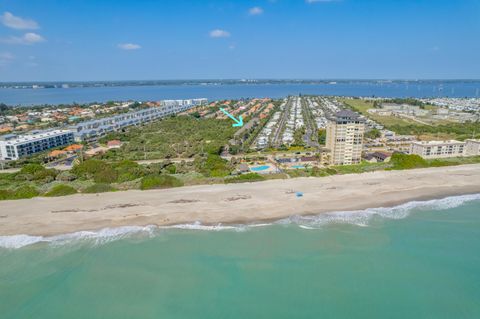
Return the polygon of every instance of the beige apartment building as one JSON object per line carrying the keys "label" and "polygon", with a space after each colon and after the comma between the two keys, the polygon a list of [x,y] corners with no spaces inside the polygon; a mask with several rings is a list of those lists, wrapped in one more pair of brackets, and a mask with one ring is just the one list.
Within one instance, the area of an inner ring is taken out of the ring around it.
{"label": "beige apartment building", "polygon": [[415,154],[420,156],[425,159],[449,158],[450,157],[475,156],[480,155],[480,140],[469,139],[464,142],[455,140],[443,141],[421,141],[413,142],[410,150],[410,154]]}
{"label": "beige apartment building", "polygon": [[465,142],[465,152],[467,156],[479,156],[480,154],[480,140],[476,139],[467,139]]}
{"label": "beige apartment building", "polygon": [[343,110],[328,118],[326,130],[326,147],[330,152],[330,165],[345,165],[356,164],[361,163],[363,143],[363,139],[365,128],[365,121],[357,113],[347,110]]}
{"label": "beige apartment building", "polygon": [[452,157],[457,157],[464,156],[465,148],[465,143],[460,141],[454,140],[450,140],[448,141],[422,141],[412,142],[411,147],[410,154],[418,155],[425,159],[447,158]]}

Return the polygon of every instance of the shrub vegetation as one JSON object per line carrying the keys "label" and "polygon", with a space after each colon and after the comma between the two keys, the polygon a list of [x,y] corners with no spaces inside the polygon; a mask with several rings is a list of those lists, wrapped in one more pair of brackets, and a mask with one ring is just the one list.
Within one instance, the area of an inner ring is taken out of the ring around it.
{"label": "shrub vegetation", "polygon": [[180,180],[172,176],[168,175],[150,175],[142,178],[140,186],[141,190],[156,189],[165,188],[178,187],[183,186],[183,182]]}
{"label": "shrub vegetation", "polygon": [[231,165],[226,160],[222,159],[219,155],[215,154],[209,154],[205,157],[199,157],[195,158],[194,162],[195,170],[200,173],[207,177],[224,177],[230,174],[232,170]]}
{"label": "shrub vegetation", "polygon": [[39,195],[39,193],[36,188],[26,185],[24,185],[19,187],[14,191],[14,195],[13,195],[15,199],[22,199],[31,198],[35,197]]}
{"label": "shrub vegetation", "polygon": [[55,185],[51,190],[44,194],[44,196],[51,197],[63,196],[75,194],[77,193],[77,190],[74,188],[68,185],[62,184],[57,184],[59,185]]}
{"label": "shrub vegetation", "polygon": [[246,173],[248,174],[243,174],[238,176],[226,178],[225,181],[225,183],[235,183],[250,182],[261,181],[265,180],[265,177],[257,173]]}
{"label": "shrub vegetation", "polygon": [[129,128],[127,132],[117,132],[109,134],[100,141],[105,142],[112,139],[118,139],[126,143],[119,149],[107,152],[103,157],[113,160],[122,160],[126,159],[135,160],[152,159],[173,158],[177,157],[186,158],[190,158],[198,154],[219,154],[222,147],[232,138],[236,128],[232,127],[229,121],[214,119],[208,119],[204,118],[200,119],[190,116],[176,116],[153,122],[145,126]]}
{"label": "shrub vegetation", "polygon": [[6,200],[23,199],[34,198],[32,197],[38,196],[39,193],[36,188],[26,185],[22,185],[14,190],[6,189],[1,189],[0,192],[0,200]]}
{"label": "shrub vegetation", "polygon": [[83,190],[83,193],[95,193],[110,192],[115,190],[116,189],[109,184],[100,183],[96,183],[96,184],[90,186]]}
{"label": "shrub vegetation", "polygon": [[111,165],[104,161],[96,159],[90,159],[74,166],[71,172],[83,179],[92,179],[98,183],[111,183],[116,181],[118,176],[117,172],[113,169]]}
{"label": "shrub vegetation", "polygon": [[397,170],[409,169],[418,168],[428,167],[429,165],[427,161],[418,155],[409,155],[398,153],[396,153],[392,155],[392,157],[390,163],[393,164],[392,169]]}

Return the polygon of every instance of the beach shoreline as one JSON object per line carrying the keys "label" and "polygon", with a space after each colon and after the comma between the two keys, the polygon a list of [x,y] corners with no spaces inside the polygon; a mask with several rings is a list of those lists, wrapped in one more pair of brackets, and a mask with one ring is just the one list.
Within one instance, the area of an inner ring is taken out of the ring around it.
{"label": "beach shoreline", "polygon": [[[480,164],[398,171],[382,171],[359,174],[338,175],[325,177],[314,177],[236,184],[201,185],[159,190],[141,191],[136,190],[96,194],[81,194],[55,198],[39,197],[31,199],[0,202],[0,236],[9,236],[23,234],[34,236],[52,236],[84,231],[89,231],[126,226],[167,226],[199,223],[203,225],[219,225],[250,224],[275,221],[297,215],[308,216],[336,212],[364,210],[370,208],[391,207],[414,201],[423,201],[447,197],[480,193]],[[297,197],[295,192],[303,192],[303,197]]]}

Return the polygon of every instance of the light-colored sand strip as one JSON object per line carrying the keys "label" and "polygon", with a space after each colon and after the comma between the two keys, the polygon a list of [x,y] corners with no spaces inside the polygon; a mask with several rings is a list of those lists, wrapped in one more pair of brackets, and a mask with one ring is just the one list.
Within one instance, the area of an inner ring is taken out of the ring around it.
{"label": "light-colored sand strip", "polygon": [[[99,194],[85,194],[54,198],[36,198],[27,200],[7,201],[0,201],[0,235],[26,234],[47,236],[89,230],[130,225],[167,225],[200,222],[204,224],[233,223],[245,223],[279,219],[293,215],[317,214],[325,212],[357,210],[374,207],[388,207],[414,200],[423,200],[463,194],[480,193],[480,164],[449,167],[333,176],[321,178],[301,178],[241,184],[217,185],[204,185],[163,190],[141,191],[129,191]],[[298,198],[294,195],[298,191],[303,192],[305,196]]]}

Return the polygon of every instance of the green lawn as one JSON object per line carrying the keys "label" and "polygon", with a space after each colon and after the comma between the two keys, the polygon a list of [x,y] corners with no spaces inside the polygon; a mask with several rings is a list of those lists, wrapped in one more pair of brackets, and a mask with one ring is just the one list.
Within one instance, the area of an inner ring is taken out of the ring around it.
{"label": "green lawn", "polygon": [[467,138],[480,138],[480,122],[470,123],[461,123],[441,122],[437,121],[432,125],[426,125],[406,119],[390,116],[378,116],[370,114],[366,111],[374,106],[372,102],[356,99],[341,99],[346,105],[355,110],[383,125],[388,129],[402,135],[415,135],[425,140],[454,139],[463,140]]}
{"label": "green lawn", "polygon": [[384,125],[386,127],[395,125],[402,126],[414,125],[418,125],[418,123],[414,121],[397,117],[391,116],[380,116],[368,113],[368,109],[373,109],[373,102],[369,101],[362,100],[356,99],[343,99],[342,101],[348,106],[359,112],[363,115],[375,121],[380,124]]}
{"label": "green lawn", "polygon": [[369,109],[374,108],[373,106],[373,102],[363,100],[355,99],[342,99],[341,101],[350,106],[362,114],[366,116],[367,116],[371,115],[366,111]]}

